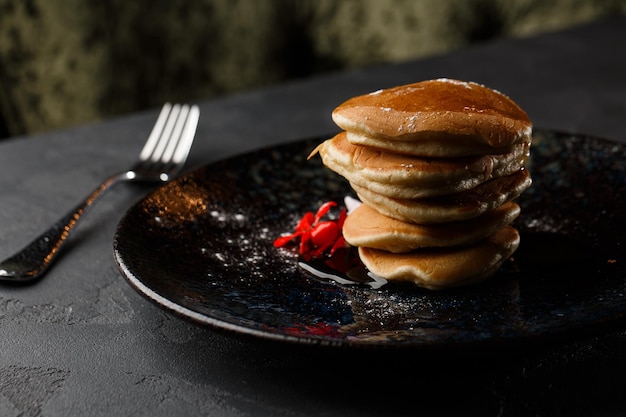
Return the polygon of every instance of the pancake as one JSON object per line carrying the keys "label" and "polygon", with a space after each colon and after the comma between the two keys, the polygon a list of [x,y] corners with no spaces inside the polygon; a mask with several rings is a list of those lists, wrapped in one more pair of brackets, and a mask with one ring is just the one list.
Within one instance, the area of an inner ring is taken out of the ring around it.
{"label": "pancake", "polygon": [[510,226],[506,226],[475,245],[459,247],[425,249],[409,253],[395,254],[390,252],[364,247],[359,247],[359,256],[366,267],[374,274],[385,278],[389,281],[404,281],[413,283],[418,286],[434,290],[439,290],[473,284],[483,281],[491,276],[502,266],[503,262],[513,254],[519,245],[520,238],[517,230]]}
{"label": "pancake", "polygon": [[529,138],[532,132],[532,124],[525,112],[513,101],[504,94],[476,83],[447,79],[436,79],[381,90],[349,99],[333,110],[332,119],[339,127],[348,132],[348,140],[353,144],[370,146],[418,156],[435,156],[452,157],[507,153],[511,151],[511,146]]}
{"label": "pancake", "polygon": [[485,238],[510,223],[517,218],[520,212],[520,208],[515,202],[509,202],[473,219],[463,221],[432,225],[419,225],[405,222],[385,216],[366,204],[362,204],[348,215],[343,226],[343,235],[346,241],[353,246],[364,246],[370,248],[383,250],[394,253],[407,253],[419,248],[430,247],[447,247],[473,244]]}
{"label": "pancake", "polygon": [[530,135],[522,137],[513,144],[500,147],[492,147],[484,143],[480,143],[470,136],[455,135],[439,133],[423,133],[422,137],[419,141],[393,141],[387,138],[379,138],[362,134],[357,134],[353,132],[347,132],[347,139],[352,144],[391,152],[420,157],[441,158],[449,158],[477,156],[491,154],[501,154],[510,153],[513,149],[514,144],[529,140]]}
{"label": "pancake", "polygon": [[390,197],[407,199],[428,197],[459,192],[470,189],[489,180],[514,173],[522,168],[526,163],[529,152],[530,140],[514,145],[512,151],[506,154],[456,158],[426,158],[398,154],[351,144],[346,137],[346,132],[342,132],[325,141],[312,152],[311,156],[318,152],[325,166],[343,176],[351,182],[374,192]]}
{"label": "pancake", "polygon": [[485,182],[469,190],[458,193],[435,197],[419,199],[401,199],[388,197],[353,183],[349,183],[362,202],[370,206],[385,215],[402,221],[420,224],[428,224],[467,220],[478,216],[516,198],[531,185],[531,178],[527,170],[521,169],[515,173]]}
{"label": "pancake", "polygon": [[384,89],[349,99],[333,109],[332,119],[343,131],[321,143],[308,157],[319,153],[324,165],[347,180],[363,204],[349,213],[342,227],[343,237],[348,244],[357,248],[362,261],[372,273],[390,281],[408,281],[422,287],[436,290],[477,283],[493,275],[518,247],[520,238],[512,223],[520,214],[520,206],[513,201],[532,184],[532,180],[526,167],[532,142],[532,124],[527,115],[515,102],[502,93],[476,83],[442,78]]}

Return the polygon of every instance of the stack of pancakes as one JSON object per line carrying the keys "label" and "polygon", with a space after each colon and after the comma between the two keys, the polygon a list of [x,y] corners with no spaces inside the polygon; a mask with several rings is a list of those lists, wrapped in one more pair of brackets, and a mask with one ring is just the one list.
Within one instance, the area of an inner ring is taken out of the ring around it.
{"label": "stack of pancakes", "polygon": [[362,203],[345,221],[343,232],[348,243],[358,248],[361,260],[372,273],[391,281],[409,281],[426,288],[441,289],[479,282],[492,275],[519,246],[519,234],[510,224],[519,214],[520,208],[514,201],[532,182],[526,167],[531,141],[532,125],[526,113],[513,101],[501,93],[476,83],[445,79],[437,79],[381,90],[347,100],[332,112],[333,120],[343,131],[315,148],[326,166],[347,179]]}

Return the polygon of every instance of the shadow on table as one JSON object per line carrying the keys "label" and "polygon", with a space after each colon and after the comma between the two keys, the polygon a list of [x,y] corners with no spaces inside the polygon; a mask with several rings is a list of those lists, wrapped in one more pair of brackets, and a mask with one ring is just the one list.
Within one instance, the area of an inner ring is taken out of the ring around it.
{"label": "shadow on table", "polygon": [[422,415],[446,415],[453,413],[484,415],[518,415],[527,413],[553,415],[584,415],[622,409],[626,404],[621,383],[626,367],[626,333],[612,333],[604,337],[518,352],[496,351],[454,355],[451,351],[442,356],[419,351],[352,350],[291,345],[233,337],[190,325],[189,341],[181,345],[165,345],[155,352],[165,364],[176,356],[178,364],[173,373],[186,372],[178,377],[201,386],[210,386],[238,394],[224,401],[233,403],[228,406],[264,410],[272,414],[301,415],[339,413],[343,415],[406,415],[418,412]]}

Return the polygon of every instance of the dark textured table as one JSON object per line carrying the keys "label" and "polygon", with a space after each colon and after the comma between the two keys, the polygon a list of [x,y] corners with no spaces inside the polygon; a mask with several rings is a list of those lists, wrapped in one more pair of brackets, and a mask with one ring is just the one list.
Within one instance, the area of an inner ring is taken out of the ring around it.
{"label": "dark textured table", "polygon": [[[114,229],[126,210],[146,192],[135,186],[119,185],[98,204],[79,227],[66,250],[43,281],[29,286],[0,286],[0,416],[298,416],[449,415],[626,415],[623,376],[626,372],[626,333],[619,331],[524,352],[499,351],[476,357],[431,358],[409,353],[344,351],[306,348],[231,336],[176,318],[140,296],[122,278],[111,254]],[[626,142],[626,54],[621,46],[626,37],[626,19],[616,19],[534,38],[498,41],[423,60],[341,73],[202,102],[199,128],[189,164],[190,169],[243,151],[337,131],[329,116],[335,106],[352,95],[429,78],[448,77],[480,82],[509,94],[527,112],[537,127],[593,135]],[[156,117],[157,110],[38,136],[11,139],[0,144],[0,231],[0,258],[13,253],[76,203],[108,175],[131,165]]]}

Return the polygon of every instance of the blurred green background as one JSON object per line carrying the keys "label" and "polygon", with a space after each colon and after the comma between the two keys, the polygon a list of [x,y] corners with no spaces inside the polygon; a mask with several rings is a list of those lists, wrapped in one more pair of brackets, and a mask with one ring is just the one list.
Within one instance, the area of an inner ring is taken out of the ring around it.
{"label": "blurred green background", "polygon": [[345,69],[409,60],[447,52],[476,43],[507,37],[522,37],[569,27],[616,15],[626,15],[626,1],[622,0],[168,0],[0,0],[0,138],[48,131],[159,106],[166,101],[192,101],[265,86],[284,81]]}

